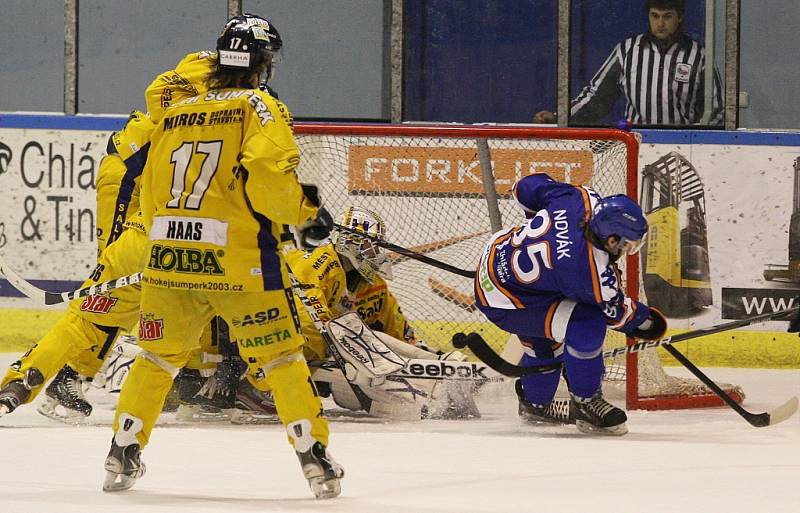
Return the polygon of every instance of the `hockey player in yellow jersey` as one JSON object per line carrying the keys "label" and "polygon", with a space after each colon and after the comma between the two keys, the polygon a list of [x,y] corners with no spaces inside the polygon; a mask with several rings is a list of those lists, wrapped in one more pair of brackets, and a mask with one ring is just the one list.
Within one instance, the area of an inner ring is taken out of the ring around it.
{"label": "hockey player in yellow jersey", "polygon": [[[98,265],[85,285],[90,285],[141,271],[147,242],[139,215],[139,196],[140,176],[147,158],[150,134],[170,104],[207,91],[203,78],[211,71],[215,56],[213,52],[201,51],[188,54],[175,68],[157,76],[144,92],[148,113],[133,111],[122,129],[112,134],[108,141],[107,152],[100,165],[96,182],[97,207],[96,214],[98,253]],[[132,285],[100,295],[73,301],[66,316],[10,369],[2,381],[3,387],[14,381],[22,383],[26,372],[33,367],[41,372],[45,383],[58,371],[46,390],[46,398],[38,407],[39,412],[49,417],[68,422],[75,422],[91,414],[92,406],[84,397],[85,382],[97,374],[111,353],[116,341],[135,328],[138,321],[139,285]],[[9,412],[21,402],[31,402],[41,389],[37,386],[30,390],[15,384],[7,399]],[[202,348],[189,366],[213,373],[213,365],[201,363],[199,356],[216,343],[214,330],[206,329],[203,334]],[[122,360],[126,356],[114,355]]]}
{"label": "hockey player in yellow jersey", "polygon": [[[316,187],[299,183],[296,176],[299,154],[287,117],[271,96],[257,89],[261,77],[270,73],[279,36],[268,20],[248,14],[231,18],[217,41],[217,58],[213,71],[204,79],[210,91],[169,106],[151,136],[149,155],[142,177],[140,202],[149,240],[141,297],[139,333],[141,352],[125,381],[118,402],[111,447],[106,462],[105,492],[129,489],[144,472],[139,453],[147,443],[173,379],[198,346],[202,329],[216,313],[228,321],[247,366],[248,379],[259,389],[272,391],[278,412],[316,498],[337,497],[343,471],[328,453],[328,427],[302,351],[303,344],[281,248],[294,242],[288,227],[295,226],[300,245],[313,248],[326,240],[333,221],[320,204]],[[247,315],[259,319],[251,324],[232,322]]]}

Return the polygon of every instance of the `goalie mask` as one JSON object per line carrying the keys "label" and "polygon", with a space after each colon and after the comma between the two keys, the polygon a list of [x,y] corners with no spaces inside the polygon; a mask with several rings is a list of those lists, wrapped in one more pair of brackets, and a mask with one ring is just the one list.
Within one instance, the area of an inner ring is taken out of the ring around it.
{"label": "goalie mask", "polygon": [[[372,241],[367,238],[339,230],[336,235],[334,243],[335,251],[340,255],[346,258],[365,280],[373,284],[376,274],[387,280],[392,279],[391,263],[386,252]],[[381,240],[385,239],[385,226],[383,221],[377,213],[357,206],[351,206],[344,213],[341,221],[342,225]]]}
{"label": "goalie mask", "polygon": [[266,19],[256,15],[246,13],[229,19],[217,41],[216,46],[220,68],[238,70],[259,70],[266,60],[267,65],[263,74],[258,82],[265,82],[274,76],[275,64],[282,61],[282,40],[276,28]]}

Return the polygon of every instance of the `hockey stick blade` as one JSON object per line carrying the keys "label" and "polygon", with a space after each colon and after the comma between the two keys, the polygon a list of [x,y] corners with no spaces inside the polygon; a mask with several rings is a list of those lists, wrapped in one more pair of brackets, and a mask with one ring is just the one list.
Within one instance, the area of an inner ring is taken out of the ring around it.
{"label": "hockey stick blade", "polygon": [[90,286],[81,288],[73,291],[60,293],[47,291],[37,287],[26,280],[22,276],[7,265],[4,261],[0,260],[0,272],[9,282],[13,286],[28,298],[36,300],[39,303],[45,305],[53,305],[68,302],[73,299],[106,292],[115,289],[141,282],[142,277],[141,272]]}
{"label": "hockey stick blade", "polygon": [[468,278],[475,278],[475,271],[462,269],[452,265],[400,246],[393,244],[382,239],[351,228],[338,224],[334,224],[334,229],[355,235],[367,239],[376,245],[405,256],[409,258],[414,259],[438,268]]}
{"label": "hockey stick blade", "polygon": [[798,410],[799,401],[797,397],[795,396],[786,401],[785,403],[775,408],[771,411],[765,414],[760,415],[768,415],[768,421],[766,425],[775,425],[788,419],[794,415]]}
{"label": "hockey stick blade", "polygon": [[452,343],[456,349],[468,348],[482,361],[492,369],[501,374],[508,377],[520,377],[531,374],[553,371],[561,368],[561,364],[544,365],[524,367],[513,364],[504,359],[491,348],[482,336],[477,333],[472,333],[468,335],[461,333],[457,333],[453,336]]}
{"label": "hockey stick blade", "polygon": [[720,398],[732,409],[754,427],[764,427],[774,425],[787,419],[793,415],[798,409],[798,399],[793,397],[783,404],[774,409],[770,412],[760,413],[753,413],[746,410],[740,405],[727,393],[709,377],[698,368],[676,348],[670,345],[665,345],[664,349],[668,352],[694,375],[698,379]]}

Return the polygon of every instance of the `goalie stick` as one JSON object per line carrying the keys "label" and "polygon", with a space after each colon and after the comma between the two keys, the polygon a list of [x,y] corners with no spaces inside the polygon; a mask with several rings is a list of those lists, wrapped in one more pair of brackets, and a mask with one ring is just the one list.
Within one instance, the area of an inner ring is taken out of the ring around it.
{"label": "goalie stick", "polygon": [[[754,427],[763,427],[777,424],[791,417],[798,409],[798,397],[792,397],[784,403],[768,412],[760,413],[753,413],[746,410],[687,358],[675,348],[671,344],[775,319],[798,313],[800,305],[783,310],[764,314],[700,329],[653,341],[641,341],[625,347],[603,352],[604,359],[627,353],[634,353],[662,346],[677,360],[743,418]],[[524,367],[513,364],[503,359],[477,334],[468,335],[458,334],[453,337],[453,346],[457,348],[468,347],[479,359],[498,372],[509,377],[517,377],[542,372],[534,367]]]}
{"label": "goalie stick", "polygon": [[[308,313],[316,330],[319,332],[328,350],[336,363],[344,374],[345,368],[345,361],[335,344],[316,311],[312,302],[302,289],[302,285],[292,272],[289,270],[288,275],[293,289]],[[373,400],[367,396],[360,387],[349,380],[345,373],[345,378],[348,384],[355,395],[360,405],[365,411],[369,412]]]}
{"label": "goalie stick", "polygon": [[471,278],[475,277],[475,271],[462,269],[452,265],[400,246],[390,243],[379,238],[351,228],[338,224],[334,224],[335,229],[367,239],[376,245],[384,248],[412,259],[414,259],[438,268],[464,277]]}
{"label": "goalie stick", "polygon": [[37,287],[28,281],[6,264],[6,262],[0,256],[0,272],[9,282],[12,286],[29,298],[35,300],[43,305],[53,305],[68,302],[76,298],[103,293],[111,290],[138,283],[142,280],[142,272],[85,287],[69,292],[60,293],[47,291]]}

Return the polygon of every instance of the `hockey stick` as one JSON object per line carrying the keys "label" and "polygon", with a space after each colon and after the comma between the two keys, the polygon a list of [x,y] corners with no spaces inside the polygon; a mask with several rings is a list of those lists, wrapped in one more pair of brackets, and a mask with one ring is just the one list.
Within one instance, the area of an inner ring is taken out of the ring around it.
{"label": "hockey stick", "polygon": [[[769,412],[756,414],[749,412],[742,407],[671,344],[778,318],[798,312],[800,305],[791,308],[692,331],[654,341],[641,341],[625,347],[603,352],[602,357],[606,359],[623,354],[634,353],[662,346],[694,375],[748,422],[755,427],[762,427],[776,424],[790,418],[798,410],[798,397],[793,397]],[[468,336],[454,336],[453,345],[457,348],[468,347],[474,354],[491,368],[504,375],[511,377],[517,377],[542,372],[534,367],[529,368],[515,365],[503,359],[488,345],[484,339],[476,334]]]}
{"label": "hockey stick", "polygon": [[753,413],[746,410],[704,373],[698,368],[685,356],[673,346],[664,344],[664,348],[677,360],[735,411],[754,427],[763,427],[777,424],[791,417],[798,409],[798,397],[792,397],[783,404],[775,408],[768,412],[758,413]]}
{"label": "hockey stick", "polygon": [[400,246],[390,243],[379,238],[351,228],[338,224],[334,224],[335,229],[367,239],[376,245],[384,248],[412,259],[414,259],[446,271],[468,278],[475,278],[475,271],[462,269],[452,265]]}
{"label": "hockey stick", "polygon": [[[301,284],[290,270],[288,274],[293,289],[305,308],[310,317],[315,328],[320,334],[328,350],[336,363],[344,374],[345,372],[345,361],[332,339],[328,331],[325,327],[316,310],[312,301],[304,292]],[[369,413],[372,401],[372,399],[367,396],[360,387],[349,380],[345,374],[345,379],[353,392],[362,408]]]}
{"label": "hockey stick", "polygon": [[26,280],[20,275],[6,264],[4,260],[0,256],[0,272],[9,282],[13,286],[27,297],[35,300],[41,304],[46,305],[53,305],[68,302],[76,298],[103,293],[111,290],[138,283],[142,280],[142,274],[141,272],[68,292],[59,293],[46,291],[37,287]]}

